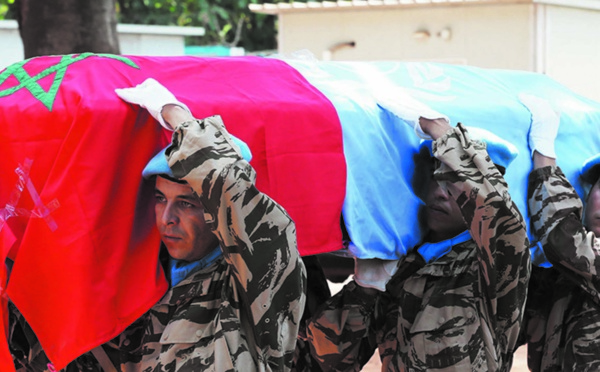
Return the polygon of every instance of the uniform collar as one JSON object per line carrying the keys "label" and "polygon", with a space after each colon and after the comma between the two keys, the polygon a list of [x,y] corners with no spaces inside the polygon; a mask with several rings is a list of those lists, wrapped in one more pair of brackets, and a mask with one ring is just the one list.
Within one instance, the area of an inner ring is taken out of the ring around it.
{"label": "uniform collar", "polygon": [[452,238],[438,242],[432,243],[423,243],[418,249],[419,254],[425,259],[426,263],[430,263],[442,257],[451,251],[453,246],[464,242],[471,239],[471,236],[468,230],[465,230],[464,232]]}
{"label": "uniform collar", "polygon": [[202,269],[211,265],[219,259],[222,255],[221,247],[217,247],[206,256],[199,260],[191,262],[184,261],[171,258],[169,262],[169,276],[171,287],[175,286],[192,274]]}

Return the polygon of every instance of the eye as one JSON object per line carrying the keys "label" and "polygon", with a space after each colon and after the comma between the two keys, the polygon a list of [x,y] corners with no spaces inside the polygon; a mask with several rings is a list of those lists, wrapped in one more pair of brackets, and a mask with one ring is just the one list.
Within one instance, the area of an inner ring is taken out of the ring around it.
{"label": "eye", "polygon": [[180,203],[182,207],[187,209],[194,208],[195,206],[195,205],[189,202],[185,201],[181,201]]}
{"label": "eye", "polygon": [[166,198],[163,195],[159,194],[155,194],[155,198],[158,203],[162,203],[166,202]]}

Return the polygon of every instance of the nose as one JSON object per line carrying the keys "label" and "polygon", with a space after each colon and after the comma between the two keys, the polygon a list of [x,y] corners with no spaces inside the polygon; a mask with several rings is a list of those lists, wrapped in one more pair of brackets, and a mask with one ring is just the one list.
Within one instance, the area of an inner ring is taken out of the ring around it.
{"label": "nose", "polygon": [[167,203],[164,208],[161,214],[161,222],[165,225],[169,225],[176,224],[179,222],[179,218],[176,209],[172,204],[168,203]]}
{"label": "nose", "polygon": [[449,199],[449,196],[447,192],[444,188],[440,186],[438,182],[434,181],[432,181],[431,185],[429,186],[433,188],[433,194],[436,199],[447,200]]}

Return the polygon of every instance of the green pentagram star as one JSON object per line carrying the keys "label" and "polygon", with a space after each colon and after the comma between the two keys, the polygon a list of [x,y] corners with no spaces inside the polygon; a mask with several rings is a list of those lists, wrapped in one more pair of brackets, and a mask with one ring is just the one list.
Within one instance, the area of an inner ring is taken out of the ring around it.
{"label": "green pentagram star", "polygon": [[[68,66],[75,63],[92,56],[108,58],[118,60],[134,68],[139,68],[134,62],[127,58],[118,55],[106,54],[83,53],[78,55],[63,55],[59,63],[49,67],[32,77],[27,73],[23,67],[29,60],[22,61],[9,66],[0,75],[0,86],[12,75],[16,77],[19,82],[17,86],[4,90],[0,90],[0,98],[14,93],[19,90],[24,88],[30,91],[32,95],[45,105],[49,111],[52,111],[53,104],[55,100],[57,92],[64,77]],[[47,92],[39,85],[37,81],[53,73],[57,73],[50,88]]]}

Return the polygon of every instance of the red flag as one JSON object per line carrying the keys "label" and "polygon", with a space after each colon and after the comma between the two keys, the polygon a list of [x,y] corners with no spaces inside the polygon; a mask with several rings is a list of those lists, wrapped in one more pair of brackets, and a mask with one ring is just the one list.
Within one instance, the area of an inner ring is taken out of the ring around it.
{"label": "red flag", "polygon": [[196,118],[220,114],[230,132],[249,144],[254,156],[252,163],[258,174],[258,187],[283,205],[297,224],[299,249],[304,255],[341,249],[340,216],[346,180],[340,123],[332,104],[296,71],[282,61],[259,58],[234,58],[214,59],[185,57],[157,58],[83,54],[71,56],[41,57],[10,66],[0,74],[0,181],[0,206],[6,202],[19,179],[16,169],[30,159],[30,187],[23,191],[17,207],[31,212],[29,216],[16,216],[8,221],[17,239],[17,249],[12,256],[15,262],[7,290],[9,296],[29,322],[56,368],[60,369],[79,355],[114,337],[155,303],[167,288],[158,261],[159,238],[155,230],[152,205],[153,185],[141,180],[141,170],[152,155],[169,142],[169,135],[141,108],[124,103],[114,94],[114,89],[134,86],[153,76],[190,107]]}

